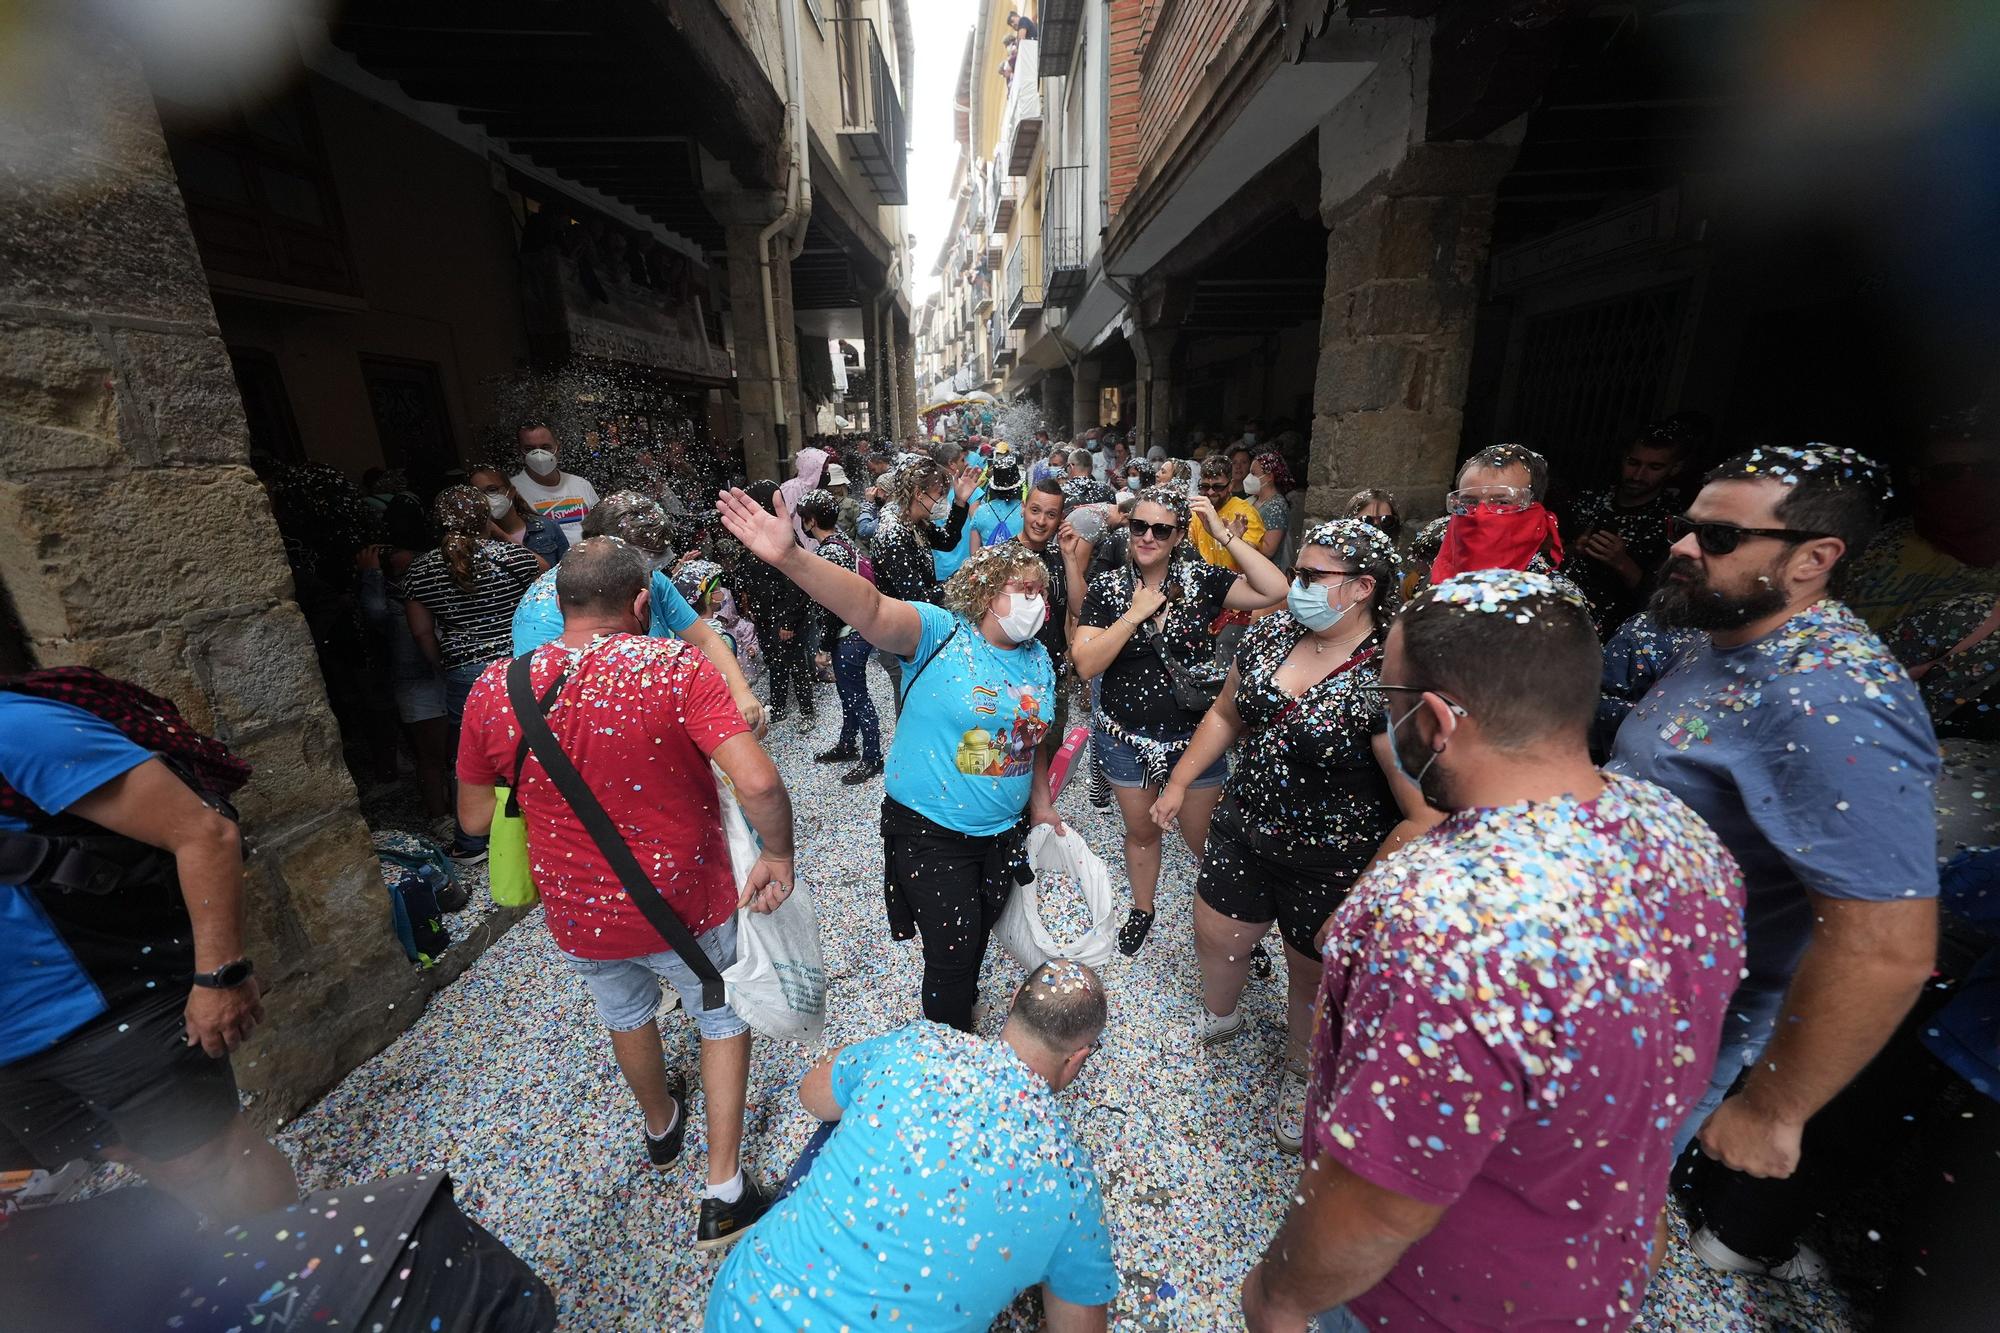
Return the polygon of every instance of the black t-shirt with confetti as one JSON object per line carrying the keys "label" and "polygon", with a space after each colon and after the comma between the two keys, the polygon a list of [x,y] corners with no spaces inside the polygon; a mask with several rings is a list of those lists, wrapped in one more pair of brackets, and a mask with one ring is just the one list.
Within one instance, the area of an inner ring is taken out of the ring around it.
{"label": "black t-shirt with confetti", "polygon": [[1318,854],[1371,854],[1395,824],[1398,813],[1390,786],[1372,751],[1372,738],[1386,727],[1374,685],[1379,681],[1381,636],[1374,636],[1349,660],[1297,697],[1286,692],[1277,680],[1278,671],[1307,632],[1289,613],[1281,611],[1254,623],[1244,636],[1236,660],[1239,682],[1234,704],[1245,726],[1239,743],[1255,762],[1234,764],[1225,792],[1249,832]]}
{"label": "black t-shirt with confetti", "polygon": [[[1183,708],[1176,699],[1172,678],[1159,652],[1170,652],[1189,678],[1218,689],[1228,664],[1218,661],[1216,639],[1229,591],[1239,578],[1238,573],[1196,561],[1174,561],[1169,564],[1166,584],[1168,600],[1163,627],[1155,629],[1155,621],[1134,632],[1103,675],[1102,708],[1111,719],[1129,730],[1156,737],[1185,735],[1200,723],[1202,712]],[[1081,627],[1108,628],[1131,607],[1133,576],[1125,569],[1115,569],[1091,579],[1080,617]]]}

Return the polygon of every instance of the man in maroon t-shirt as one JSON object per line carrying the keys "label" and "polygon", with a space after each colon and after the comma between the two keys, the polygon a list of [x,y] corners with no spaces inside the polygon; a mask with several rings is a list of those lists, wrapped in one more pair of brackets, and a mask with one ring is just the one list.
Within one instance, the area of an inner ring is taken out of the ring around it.
{"label": "man in maroon t-shirt", "polygon": [[[564,674],[564,685],[545,711],[551,731],[629,845],[654,887],[720,970],[735,961],[735,909],[773,910],[792,889],[793,828],[789,798],[772,762],[749,732],[720,672],[695,649],[676,639],[649,637],[650,563],[644,553],[612,536],[585,540],[570,550],[556,574],[565,633],[533,654],[531,677],[538,699]],[[769,1205],[754,1181],[747,1182],[738,1166],[751,1040],[747,1025],[726,1006],[704,1011],[700,979],[642,914],[537,758],[522,765],[518,800],[527,829],[531,870],[552,936],[592,994],[623,1073],[645,1115],[645,1148],[654,1166],[676,1160],[685,1134],[686,1081],[666,1071],[657,1020],[663,979],[674,984],[701,1033],[701,1079],[706,1105],[709,1181],[701,1202],[697,1247],[708,1251],[733,1242]],[[497,784],[511,784],[522,737],[508,697],[506,659],[484,672],[468,699],[458,759],[461,823],[471,833],[490,829]],[[739,899],[710,761],[726,776],[763,846]]]}
{"label": "man in maroon t-shirt", "polygon": [[1727,1001],[1741,973],[1743,889],[1737,865],[1700,817],[1657,785],[1596,772],[1586,750],[1601,657],[1585,601],[1540,573],[1488,569],[1439,582],[1400,615],[1387,640],[1380,688],[1396,758],[1446,820],[1366,873],[1328,924],[1298,1202],[1243,1286],[1243,1310],[1250,1330],[1359,1330],[1627,1328],[1640,1310],[1666,1191],[1674,1132],[1706,1087]]}

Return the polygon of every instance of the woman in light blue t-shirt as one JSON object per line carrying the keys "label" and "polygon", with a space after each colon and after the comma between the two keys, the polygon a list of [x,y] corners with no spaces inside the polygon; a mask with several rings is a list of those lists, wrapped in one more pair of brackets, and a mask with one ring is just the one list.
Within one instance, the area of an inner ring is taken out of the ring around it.
{"label": "woman in light blue t-shirt", "polygon": [[1047,617],[1046,568],[1037,554],[1014,542],[976,552],[945,584],[939,606],[887,598],[863,577],[808,554],[795,540],[788,511],[767,512],[741,491],[729,491],[718,500],[723,523],[748,549],[902,665],[903,710],[887,757],[882,823],[888,917],[894,939],[922,937],[924,956],[923,1008],[926,1018],[970,1032],[981,964],[993,924],[1014,888],[1028,879],[1024,837],[1034,823],[1062,827],[1050,795],[1042,741],[1054,716],[1056,679],[1047,651],[1035,640]]}

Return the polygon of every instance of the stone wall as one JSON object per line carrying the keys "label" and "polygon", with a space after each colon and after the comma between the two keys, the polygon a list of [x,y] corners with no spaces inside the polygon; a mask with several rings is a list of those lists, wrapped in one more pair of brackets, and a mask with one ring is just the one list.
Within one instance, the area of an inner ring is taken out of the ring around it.
{"label": "stone wall", "polygon": [[0,578],[31,661],[91,664],[175,699],[195,725],[218,734],[257,769],[240,798],[248,847],[248,949],[268,987],[268,1023],[235,1060],[238,1078],[268,1118],[287,1116],[407,1027],[439,975],[415,973],[391,934],[388,908],[265,492],[250,469],[244,416],[150,95],[132,55],[93,36],[88,68],[78,66],[50,102],[0,118]]}
{"label": "stone wall", "polygon": [[1356,489],[1377,485],[1393,491],[1407,516],[1437,513],[1451,481],[1459,447],[1481,272],[1489,250],[1495,189],[1514,159],[1514,144],[1414,144],[1399,162],[1323,215],[1330,232],[1306,510],[1312,519],[1332,516]]}

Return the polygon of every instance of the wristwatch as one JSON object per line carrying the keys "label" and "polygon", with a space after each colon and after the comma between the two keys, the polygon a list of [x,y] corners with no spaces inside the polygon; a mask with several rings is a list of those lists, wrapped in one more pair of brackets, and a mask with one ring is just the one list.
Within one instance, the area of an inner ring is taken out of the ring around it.
{"label": "wristwatch", "polygon": [[240,958],[210,972],[193,974],[192,981],[195,986],[213,989],[233,989],[253,976],[254,966],[250,959]]}

